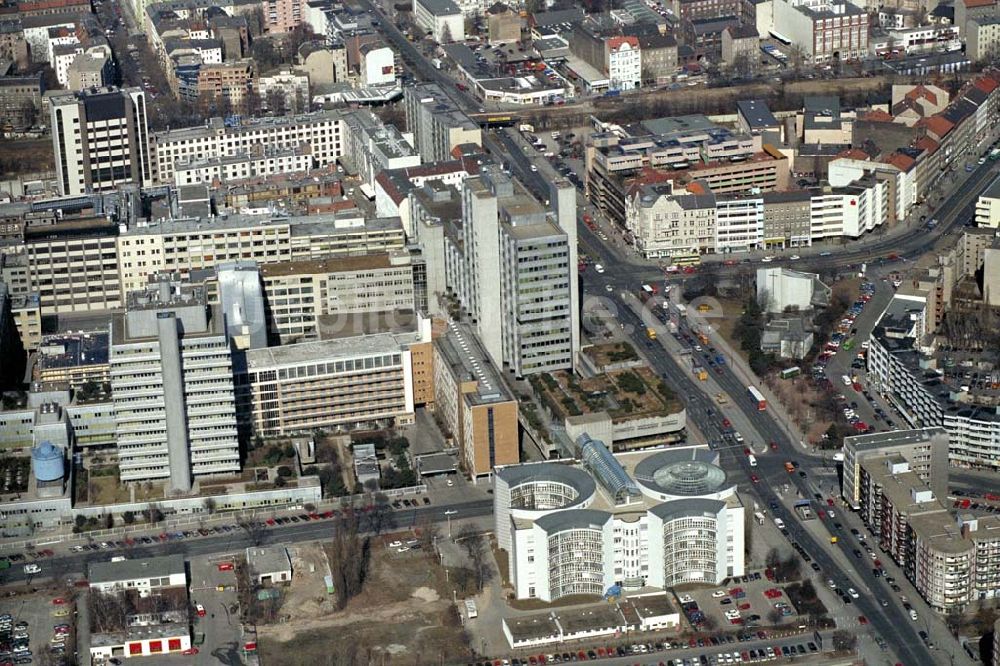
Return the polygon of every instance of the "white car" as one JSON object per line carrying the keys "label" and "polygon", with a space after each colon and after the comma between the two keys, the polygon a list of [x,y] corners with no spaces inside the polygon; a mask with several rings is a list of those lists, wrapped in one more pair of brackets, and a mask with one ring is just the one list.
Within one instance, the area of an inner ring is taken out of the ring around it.
{"label": "white car", "polygon": [[615,290],[614,289],[613,285],[609,284],[605,286],[605,288],[606,292],[611,293]]}
{"label": "white car", "polygon": [[762,258],[762,262],[765,263],[769,263],[773,261],[775,257],[771,256],[766,256]]}
{"label": "white car", "polygon": [[711,594],[712,598],[722,598],[726,596],[727,596],[727,592],[723,590],[717,590]]}
{"label": "white car", "polygon": [[800,259],[800,257],[801,256],[794,254],[789,257],[790,260],[795,261]]}
{"label": "white car", "polygon": [[395,540],[391,542],[390,541],[389,546],[391,548],[398,548],[402,546],[402,542],[398,540]]}
{"label": "white car", "polygon": [[529,169],[533,172],[537,172],[538,171],[538,167],[536,165],[532,164]]}
{"label": "white car", "polygon": [[859,594],[854,588],[848,588],[848,590],[847,591],[851,598],[856,599],[858,599],[860,595]]}
{"label": "white car", "polygon": [[834,580],[832,579],[827,579],[827,584],[830,589],[834,589],[836,588],[836,584]]}
{"label": "white car", "polygon": [[602,264],[598,263],[594,265],[594,267],[595,271],[599,274],[603,274],[605,270]]}

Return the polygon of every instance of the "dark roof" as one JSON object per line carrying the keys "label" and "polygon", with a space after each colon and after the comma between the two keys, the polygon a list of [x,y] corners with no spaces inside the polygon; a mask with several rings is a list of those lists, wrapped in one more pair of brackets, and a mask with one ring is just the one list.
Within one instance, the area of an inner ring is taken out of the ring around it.
{"label": "dark roof", "polygon": [[671,35],[663,35],[656,31],[637,35],[641,50],[664,48],[677,48],[677,40]]}
{"label": "dark roof", "polygon": [[733,39],[740,39],[759,38],[759,34],[755,26],[748,24],[739,24],[741,25],[729,26],[728,28],[728,32]]}
{"label": "dark roof", "polygon": [[764,100],[754,99],[756,100],[741,100],[737,101],[738,114],[743,117],[751,129],[761,129],[775,127],[779,126],[778,122],[770,110],[767,104]]}
{"label": "dark roof", "polygon": [[102,121],[124,117],[126,113],[125,100],[125,94],[117,92],[112,92],[84,95],[83,100],[87,121]]}

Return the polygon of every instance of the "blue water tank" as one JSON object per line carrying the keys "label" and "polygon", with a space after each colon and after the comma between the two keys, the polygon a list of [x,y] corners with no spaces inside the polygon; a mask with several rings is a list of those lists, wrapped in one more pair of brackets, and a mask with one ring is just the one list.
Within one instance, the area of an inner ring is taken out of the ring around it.
{"label": "blue water tank", "polygon": [[49,482],[64,479],[65,467],[64,455],[60,448],[47,441],[43,442],[33,448],[31,456],[33,470],[36,480],[40,482]]}

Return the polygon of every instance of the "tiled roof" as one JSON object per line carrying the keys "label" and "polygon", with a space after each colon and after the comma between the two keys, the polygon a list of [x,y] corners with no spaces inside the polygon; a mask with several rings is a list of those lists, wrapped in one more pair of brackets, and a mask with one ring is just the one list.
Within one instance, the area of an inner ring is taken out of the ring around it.
{"label": "tiled roof", "polygon": [[896,167],[901,171],[906,172],[915,164],[915,160],[911,157],[897,152],[894,153],[884,160],[886,163]]}
{"label": "tiled roof", "polygon": [[929,153],[934,153],[939,147],[939,143],[931,138],[926,136],[925,136],[918,139],[914,144],[915,147],[926,151]]}
{"label": "tiled roof", "polygon": [[935,115],[923,121],[923,125],[932,133],[939,137],[945,136],[954,126],[950,121],[939,115]]}

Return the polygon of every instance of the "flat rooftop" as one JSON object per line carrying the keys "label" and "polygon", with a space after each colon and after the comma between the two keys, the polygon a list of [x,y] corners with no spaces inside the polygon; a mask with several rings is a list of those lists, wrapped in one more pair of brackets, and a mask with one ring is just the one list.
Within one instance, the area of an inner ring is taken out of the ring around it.
{"label": "flat rooftop", "polygon": [[127,559],[116,562],[93,562],[88,565],[87,577],[92,586],[99,583],[109,583],[147,578],[160,578],[185,572],[185,561],[183,555],[179,554],[139,559]]}
{"label": "flat rooftop", "polygon": [[556,639],[560,634],[560,629],[550,614],[546,613],[517,617],[505,617],[503,620],[515,642],[527,641],[551,638]]}
{"label": "flat rooftop", "polygon": [[401,352],[409,345],[422,341],[419,331],[406,334],[380,333],[325,340],[305,342],[261,349],[251,349],[246,352],[247,370],[251,371],[269,368],[310,364],[323,360],[353,359],[361,357]]}
{"label": "flat rooftop", "polygon": [[558,613],[557,619],[564,633],[569,636],[581,633],[619,628],[624,625],[624,618],[617,606],[595,606],[582,609],[565,610]]}
{"label": "flat rooftop", "polygon": [[514,399],[501,379],[491,360],[476,336],[464,326],[449,321],[446,334],[437,338],[434,342],[451,369],[451,373],[461,381],[477,380],[477,388],[475,392],[465,394],[465,398],[476,404],[483,404],[510,401]]}
{"label": "flat rooftop", "polygon": [[[42,340],[36,359],[36,366],[39,371],[68,368],[92,365],[102,365],[109,363],[109,334],[107,330],[75,334],[63,334],[47,336]],[[109,315],[108,321],[112,320]]]}
{"label": "flat rooftop", "polygon": [[860,451],[890,447],[913,445],[928,442],[935,437],[947,437],[946,431],[940,427],[903,430],[871,433],[847,437],[844,443]]}
{"label": "flat rooftop", "polygon": [[381,270],[391,268],[395,266],[409,266],[408,254],[400,253],[393,262],[393,257],[387,253],[360,255],[343,257],[264,264],[258,266],[262,278],[279,277],[294,275],[326,274],[367,270]]}

